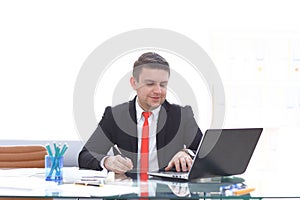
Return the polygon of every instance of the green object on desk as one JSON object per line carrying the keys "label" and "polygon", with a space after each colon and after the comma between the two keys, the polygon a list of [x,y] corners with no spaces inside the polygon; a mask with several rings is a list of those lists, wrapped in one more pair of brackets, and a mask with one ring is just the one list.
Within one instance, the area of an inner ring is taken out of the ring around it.
{"label": "green object on desk", "polygon": [[64,155],[68,147],[65,143],[61,149],[59,144],[58,146],[56,143],[53,144],[54,148],[54,156],[53,154],[49,144],[46,145],[46,148],[48,152],[48,154],[45,158],[46,177],[45,179],[46,181],[50,181],[61,182],[63,179],[63,174],[62,172]]}
{"label": "green object on desk", "polygon": [[63,165],[63,161],[64,157],[62,156],[46,156],[45,159],[46,177],[45,181],[52,181],[59,182],[63,180],[63,175],[62,171]]}

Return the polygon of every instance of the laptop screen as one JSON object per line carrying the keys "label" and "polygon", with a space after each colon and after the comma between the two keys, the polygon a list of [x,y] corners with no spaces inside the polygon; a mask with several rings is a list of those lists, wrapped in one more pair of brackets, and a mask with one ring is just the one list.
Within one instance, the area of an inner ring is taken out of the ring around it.
{"label": "laptop screen", "polygon": [[248,165],[254,151],[263,129],[261,128],[250,128],[248,129],[208,129],[205,134],[202,142],[200,146],[197,151],[197,154],[194,160],[192,168],[189,174],[189,179],[198,178],[202,178],[218,176],[224,176],[240,174],[244,173]]}

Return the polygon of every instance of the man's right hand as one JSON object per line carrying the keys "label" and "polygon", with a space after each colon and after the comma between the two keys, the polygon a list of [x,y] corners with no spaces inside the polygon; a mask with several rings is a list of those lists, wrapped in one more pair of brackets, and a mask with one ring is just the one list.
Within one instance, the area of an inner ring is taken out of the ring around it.
{"label": "man's right hand", "polygon": [[123,174],[127,172],[128,171],[133,169],[133,164],[131,160],[128,158],[120,156],[122,155],[117,155],[115,156],[111,156],[107,157],[104,161],[104,166],[107,170],[112,171],[119,174]]}

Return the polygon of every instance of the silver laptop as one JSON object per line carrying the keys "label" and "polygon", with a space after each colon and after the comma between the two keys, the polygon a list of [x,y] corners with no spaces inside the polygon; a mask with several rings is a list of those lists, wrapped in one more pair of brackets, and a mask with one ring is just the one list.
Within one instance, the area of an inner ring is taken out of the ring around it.
{"label": "silver laptop", "polygon": [[241,129],[208,129],[199,145],[190,171],[188,172],[176,172],[172,171],[164,172],[149,172],[148,174],[151,176],[166,178],[186,180],[190,180],[202,178],[220,177],[241,174],[245,172],[263,130],[262,128],[245,128]]}

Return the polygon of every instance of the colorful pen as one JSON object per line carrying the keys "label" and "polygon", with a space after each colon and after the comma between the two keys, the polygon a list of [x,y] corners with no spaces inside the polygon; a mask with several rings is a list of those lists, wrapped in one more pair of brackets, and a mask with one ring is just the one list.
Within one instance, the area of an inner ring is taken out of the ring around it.
{"label": "colorful pen", "polygon": [[242,195],[247,194],[255,190],[255,188],[247,188],[243,189],[237,190],[232,193],[235,195]]}

